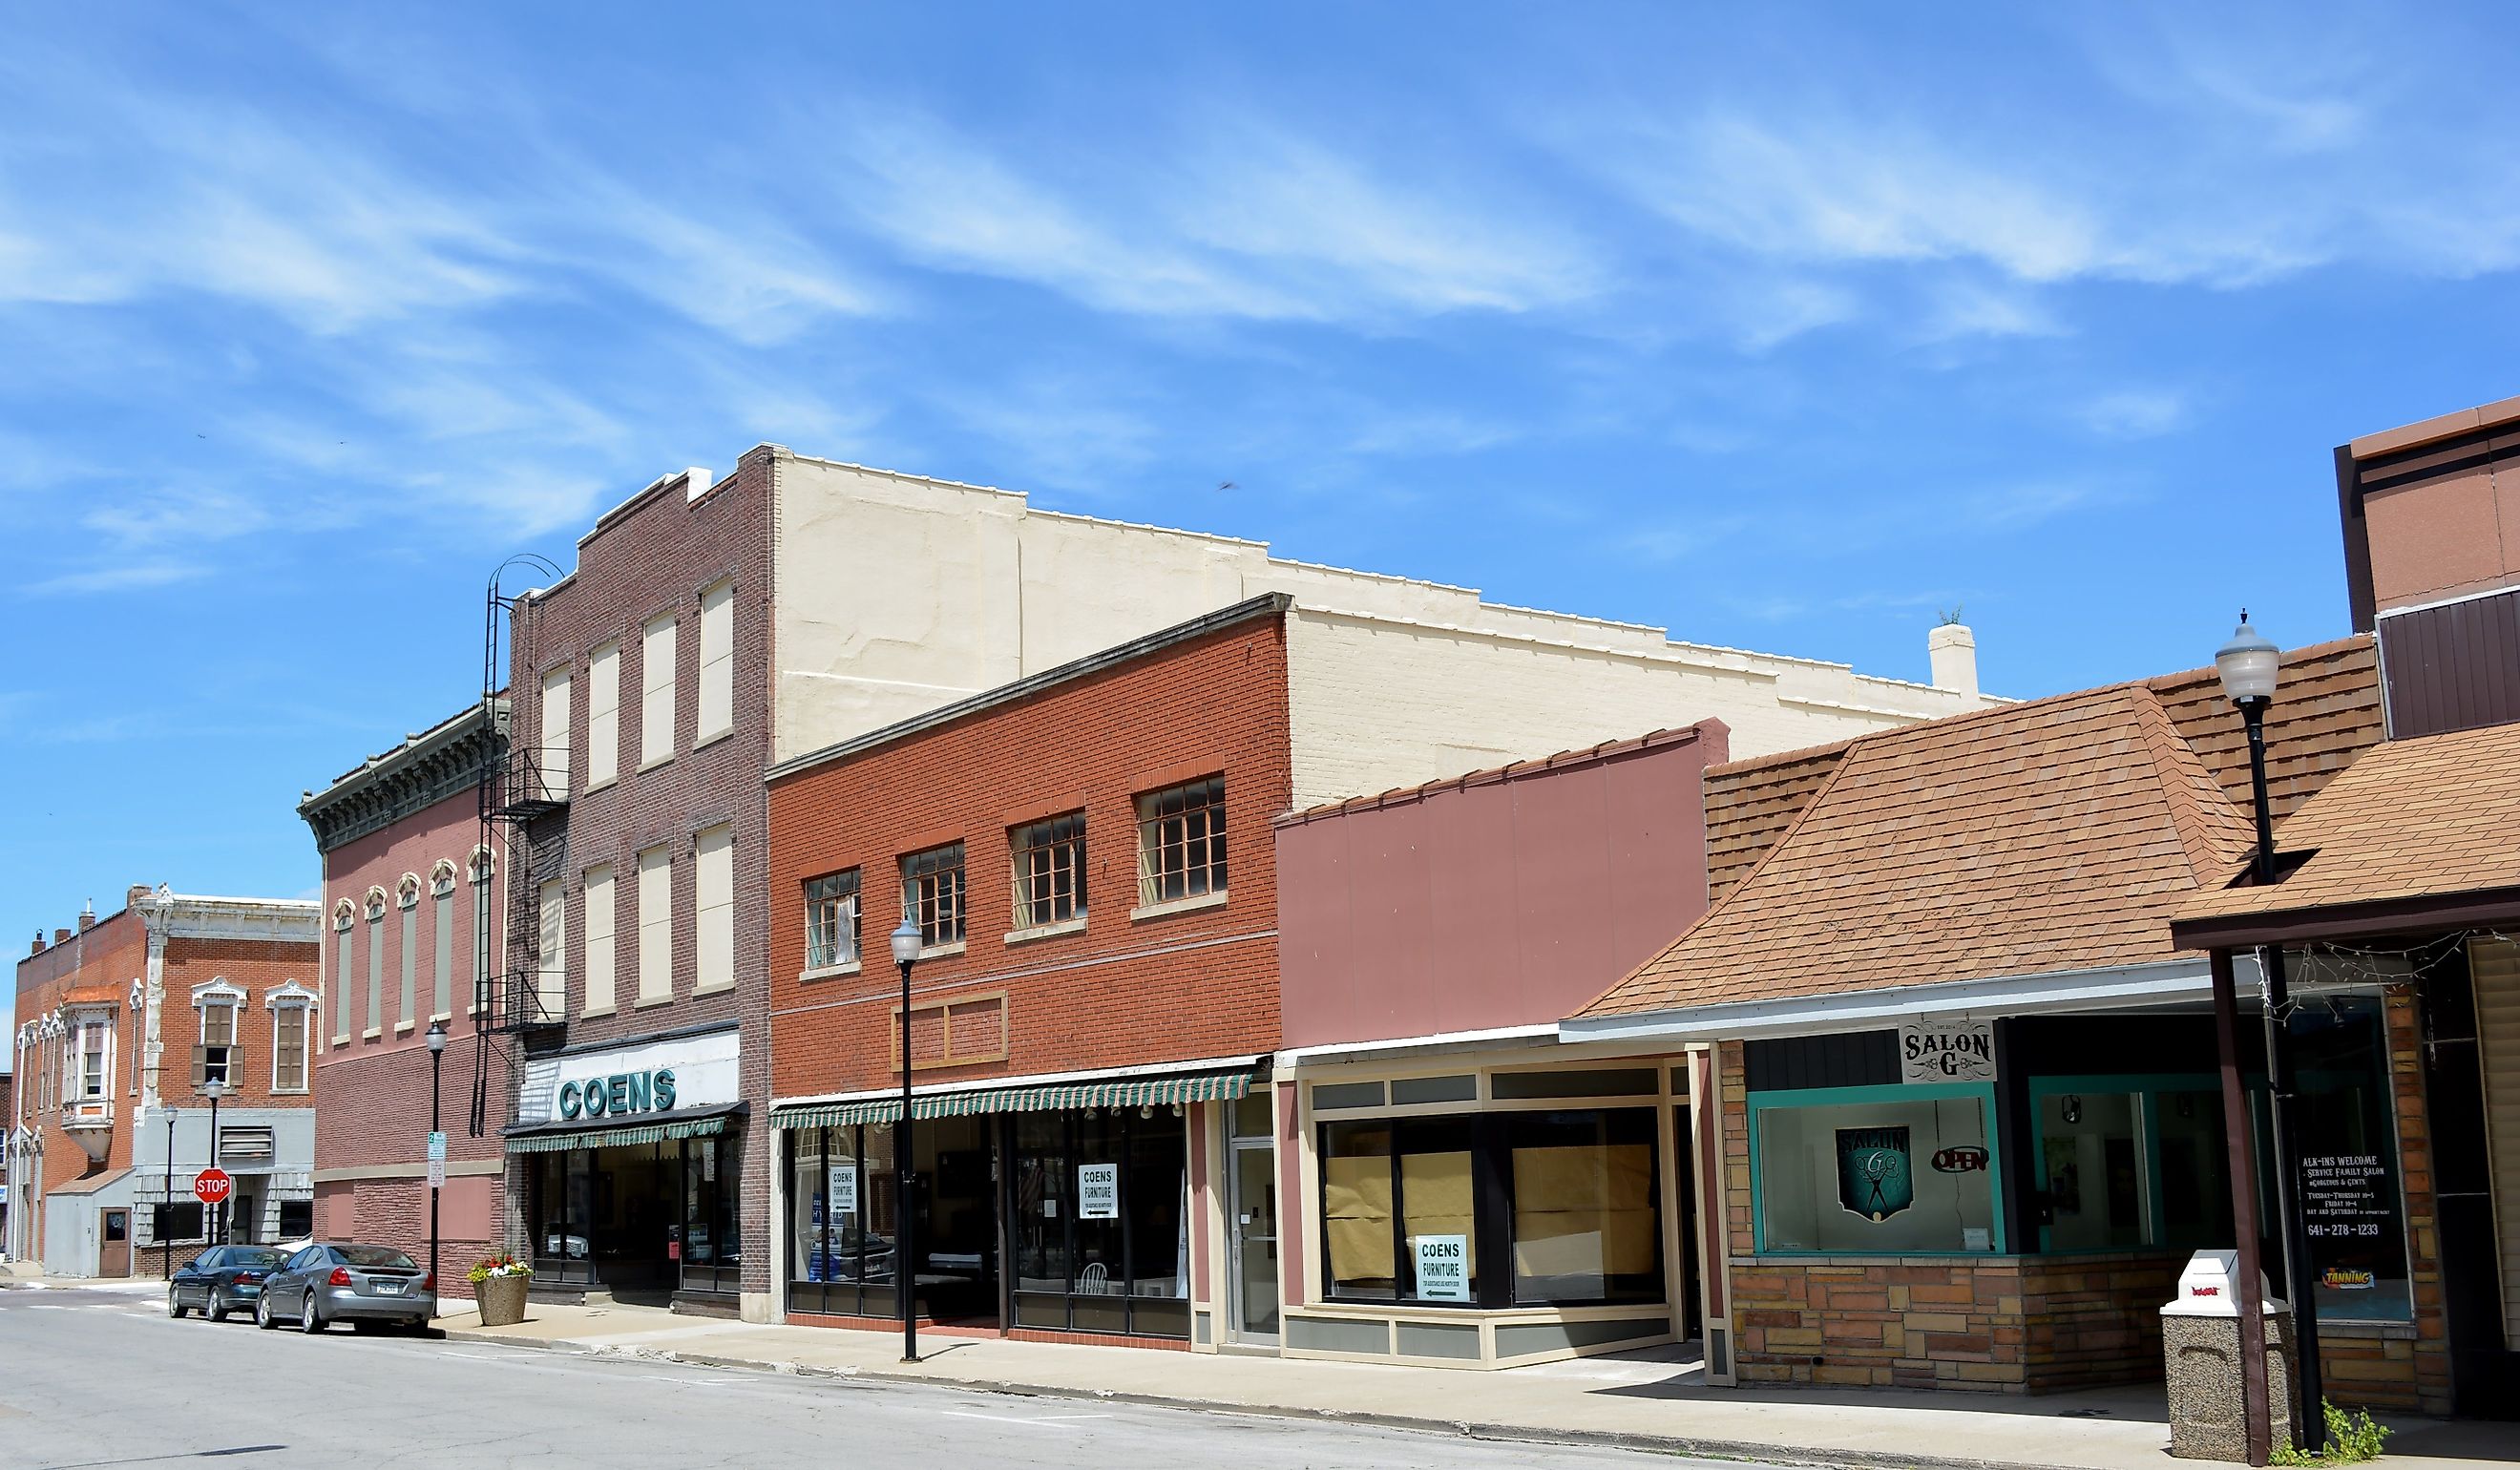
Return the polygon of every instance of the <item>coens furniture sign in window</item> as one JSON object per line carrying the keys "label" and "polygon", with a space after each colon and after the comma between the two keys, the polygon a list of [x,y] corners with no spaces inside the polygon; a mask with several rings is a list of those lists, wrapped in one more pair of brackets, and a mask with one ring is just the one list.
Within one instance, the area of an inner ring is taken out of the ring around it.
{"label": "coens furniture sign in window", "polygon": [[1078,1169],[1078,1217],[1086,1221],[1118,1219],[1119,1210],[1118,1167],[1116,1163],[1080,1165]]}

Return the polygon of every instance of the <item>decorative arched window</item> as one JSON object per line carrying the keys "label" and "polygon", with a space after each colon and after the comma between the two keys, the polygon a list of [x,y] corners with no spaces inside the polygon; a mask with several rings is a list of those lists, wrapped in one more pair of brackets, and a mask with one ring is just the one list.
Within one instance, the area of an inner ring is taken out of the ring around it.
{"label": "decorative arched window", "polygon": [[451,901],[457,887],[457,869],[453,861],[442,859],[433,864],[430,874],[430,888],[433,895],[430,1019],[452,1020],[453,960],[456,942],[454,919],[456,905]]}
{"label": "decorative arched window", "polygon": [[443,899],[452,895],[457,881],[457,869],[452,860],[440,859],[432,867],[429,878],[429,888],[433,897]]}
{"label": "decorative arched window", "polygon": [[387,895],[381,886],[372,886],[366,897],[366,916],[372,922],[381,921],[385,914],[387,904]]}
{"label": "decorative arched window", "polygon": [[212,1080],[232,1089],[242,1083],[243,1071],[239,1064],[239,1016],[248,993],[222,977],[192,989],[191,998],[199,1016],[198,1043],[194,1051],[192,1071],[194,1089],[198,1091]]}
{"label": "decorative arched window", "polygon": [[474,883],[486,882],[493,876],[495,869],[495,859],[490,849],[486,845],[476,847],[468,859],[468,869],[470,880]]}
{"label": "decorative arched window", "polygon": [[337,904],[334,915],[334,925],[338,932],[347,932],[352,926],[356,916],[357,909],[355,904],[345,896]]}
{"label": "decorative arched window", "polygon": [[301,1093],[310,1091],[310,1052],[313,1037],[312,1017],[320,1002],[318,994],[292,979],[269,992],[265,1007],[273,1012],[272,1091],[276,1093]]}

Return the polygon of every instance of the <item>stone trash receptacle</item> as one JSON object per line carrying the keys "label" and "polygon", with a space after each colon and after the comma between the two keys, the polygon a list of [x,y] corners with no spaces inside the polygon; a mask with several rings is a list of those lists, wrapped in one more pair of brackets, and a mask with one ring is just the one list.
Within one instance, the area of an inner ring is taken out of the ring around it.
{"label": "stone trash receptacle", "polygon": [[479,1324],[486,1327],[512,1325],[522,1322],[531,1276],[518,1274],[493,1274],[476,1284],[474,1290],[479,1312]]}
{"label": "stone trash receptacle", "polygon": [[[2176,1299],[2161,1309],[2172,1451],[2175,1456],[2246,1462],[2246,1426],[2243,1409],[2240,1324],[2236,1288],[2236,1251],[2197,1251],[2179,1279]],[[2260,1276],[2267,1347],[2267,1369],[2272,1449],[2298,1444],[2295,1380],[2296,1353],[2290,1307],[2274,1299]]]}

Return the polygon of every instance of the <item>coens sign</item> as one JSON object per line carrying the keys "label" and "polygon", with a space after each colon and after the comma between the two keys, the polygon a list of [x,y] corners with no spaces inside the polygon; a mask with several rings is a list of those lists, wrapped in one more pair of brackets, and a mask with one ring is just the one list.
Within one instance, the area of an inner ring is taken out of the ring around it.
{"label": "coens sign", "polygon": [[676,1081],[673,1069],[661,1068],[646,1071],[612,1074],[605,1078],[562,1082],[557,1098],[560,1116],[565,1120],[613,1116],[672,1109],[676,1103]]}
{"label": "coens sign", "polygon": [[1917,1020],[1902,1024],[1898,1035],[1902,1081],[1912,1083],[1994,1081],[1996,1075],[1991,1024],[1964,1021]]}

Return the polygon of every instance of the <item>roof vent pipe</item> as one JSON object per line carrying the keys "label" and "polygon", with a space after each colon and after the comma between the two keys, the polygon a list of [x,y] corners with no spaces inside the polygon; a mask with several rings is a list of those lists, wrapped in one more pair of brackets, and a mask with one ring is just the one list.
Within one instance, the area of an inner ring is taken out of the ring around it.
{"label": "roof vent pipe", "polygon": [[685,470],[687,503],[696,501],[709,492],[714,482],[712,471],[703,468],[694,467]]}
{"label": "roof vent pipe", "polygon": [[84,904],[78,918],[77,927],[81,933],[93,928],[97,920],[92,899]]}
{"label": "roof vent pipe", "polygon": [[1957,622],[1947,622],[1932,629],[1929,635],[1929,656],[1932,686],[1974,697],[1980,692],[1974,640],[1972,629]]}

